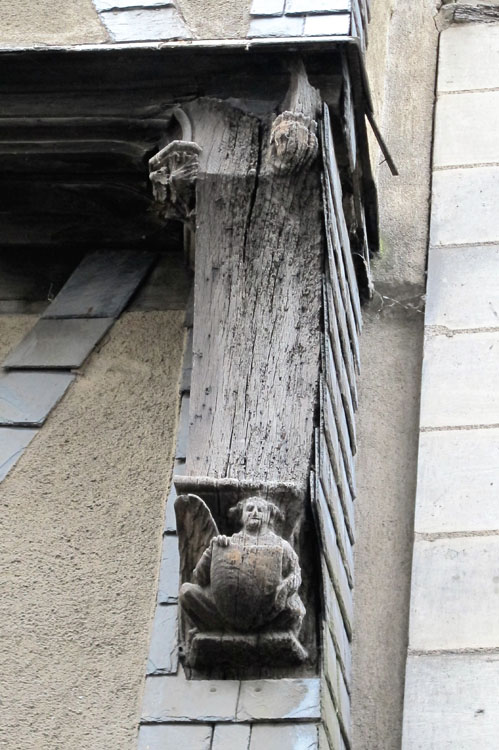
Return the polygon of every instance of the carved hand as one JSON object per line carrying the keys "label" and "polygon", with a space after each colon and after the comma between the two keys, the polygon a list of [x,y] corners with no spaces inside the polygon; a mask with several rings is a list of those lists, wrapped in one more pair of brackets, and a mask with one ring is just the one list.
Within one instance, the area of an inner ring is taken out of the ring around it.
{"label": "carved hand", "polygon": [[286,603],[289,596],[293,590],[294,576],[289,576],[283,580],[276,590],[276,597],[275,602],[278,609],[284,609]]}
{"label": "carved hand", "polygon": [[220,535],[216,537],[215,537],[213,541],[219,546],[222,547],[228,547],[230,542],[229,538],[225,535]]}

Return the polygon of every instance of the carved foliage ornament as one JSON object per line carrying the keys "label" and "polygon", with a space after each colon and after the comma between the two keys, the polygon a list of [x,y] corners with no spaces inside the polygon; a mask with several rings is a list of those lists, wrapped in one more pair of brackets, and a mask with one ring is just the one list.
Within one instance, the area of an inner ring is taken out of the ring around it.
{"label": "carved foliage ornament", "polygon": [[242,528],[230,536],[220,534],[209,509],[202,499],[192,494],[178,496],[175,505],[179,535],[183,584],[180,590],[180,605],[191,626],[186,642],[187,662],[191,667],[210,667],[210,660],[225,661],[229,664],[249,658],[263,658],[298,663],[306,659],[307,653],[297,638],[306,612],[298,593],[301,582],[299,558],[289,543],[274,530],[275,522],[282,518],[282,512],[275,504],[260,496],[246,497],[230,509],[229,515]]}

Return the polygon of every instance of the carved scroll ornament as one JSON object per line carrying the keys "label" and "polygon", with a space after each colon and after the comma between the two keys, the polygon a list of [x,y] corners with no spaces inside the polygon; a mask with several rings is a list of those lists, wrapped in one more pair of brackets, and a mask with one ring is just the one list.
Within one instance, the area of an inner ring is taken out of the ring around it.
{"label": "carved scroll ornament", "polygon": [[164,219],[176,219],[188,222],[193,218],[195,209],[195,184],[199,168],[199,156],[202,150],[200,146],[191,140],[192,136],[192,130],[190,122],[186,114],[177,107],[173,112],[174,117],[180,125],[182,130],[182,140],[174,140],[162,149],[149,160],[149,174],[158,214]]}
{"label": "carved scroll ornament", "polygon": [[255,496],[240,500],[228,514],[240,524],[241,530],[229,536],[220,534],[207,505],[196,495],[180,495],[175,503],[181,550],[181,565],[185,577],[189,573],[183,569],[195,563],[188,580],[180,588],[180,604],[191,625],[186,643],[187,663],[192,667],[209,666],[210,659],[227,662],[231,666],[247,658],[276,659],[281,662],[298,663],[306,659],[307,653],[297,638],[306,612],[298,593],[301,582],[299,558],[289,543],[274,531],[274,524],[281,515],[279,507],[262,497]]}

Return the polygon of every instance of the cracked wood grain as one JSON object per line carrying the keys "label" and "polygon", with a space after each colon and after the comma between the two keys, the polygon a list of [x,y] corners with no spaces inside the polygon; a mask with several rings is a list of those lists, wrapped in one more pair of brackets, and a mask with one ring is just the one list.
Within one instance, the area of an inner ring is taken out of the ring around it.
{"label": "cracked wood grain", "polygon": [[203,147],[197,184],[196,266],[193,358],[188,467],[188,474],[265,480],[282,478],[306,486],[311,456],[320,348],[321,268],[320,183],[317,164],[293,174],[276,174],[267,165],[267,147],[271,121],[261,121],[219,102],[207,101],[190,106],[190,114],[195,126],[194,140]]}

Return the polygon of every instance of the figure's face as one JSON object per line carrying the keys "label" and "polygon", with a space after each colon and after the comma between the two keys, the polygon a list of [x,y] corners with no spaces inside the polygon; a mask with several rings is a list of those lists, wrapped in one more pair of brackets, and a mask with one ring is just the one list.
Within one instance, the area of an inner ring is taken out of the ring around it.
{"label": "figure's face", "polygon": [[269,526],[271,519],[271,512],[269,504],[265,500],[258,498],[250,498],[245,504],[242,513],[242,524],[244,529],[251,531],[258,531],[265,527]]}

